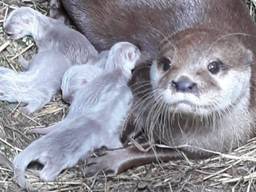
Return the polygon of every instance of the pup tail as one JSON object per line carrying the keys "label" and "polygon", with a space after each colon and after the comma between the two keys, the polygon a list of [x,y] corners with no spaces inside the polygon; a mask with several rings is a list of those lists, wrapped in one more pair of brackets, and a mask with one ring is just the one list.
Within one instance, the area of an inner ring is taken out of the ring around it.
{"label": "pup tail", "polygon": [[0,100],[3,100],[11,102],[23,102],[25,97],[26,98],[29,94],[28,93],[33,90],[33,82],[36,75],[36,73],[30,74],[32,73],[26,72],[21,72],[19,73],[12,70],[4,67],[0,67]]}

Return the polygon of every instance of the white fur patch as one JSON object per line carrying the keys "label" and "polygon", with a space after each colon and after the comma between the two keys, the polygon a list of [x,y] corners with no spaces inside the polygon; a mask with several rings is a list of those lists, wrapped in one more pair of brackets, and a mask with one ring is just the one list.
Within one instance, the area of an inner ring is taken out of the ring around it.
{"label": "white fur patch", "polygon": [[[165,103],[169,105],[171,110],[177,112],[193,113],[200,115],[207,115],[215,111],[224,111],[231,106],[237,104],[248,92],[249,94],[250,86],[251,70],[248,69],[247,71],[239,72],[240,71],[231,70],[226,74],[222,76],[215,76],[214,78],[221,89],[217,90],[216,89],[202,92],[198,95],[190,93],[185,93],[173,91],[172,89],[168,88],[164,90],[158,90],[158,94],[162,95],[162,98]],[[151,82],[153,87],[156,87],[159,80],[159,76],[156,68],[156,64],[153,64],[151,68]]]}
{"label": "white fur patch", "polygon": [[160,78],[159,72],[157,68],[157,62],[156,60],[154,61],[153,62],[150,69],[150,77],[151,83],[154,89],[155,88],[156,88]]}

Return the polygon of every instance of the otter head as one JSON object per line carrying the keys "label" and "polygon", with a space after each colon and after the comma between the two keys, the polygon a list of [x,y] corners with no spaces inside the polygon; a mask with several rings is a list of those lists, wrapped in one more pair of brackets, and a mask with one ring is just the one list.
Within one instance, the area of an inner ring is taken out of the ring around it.
{"label": "otter head", "polygon": [[119,42],[112,46],[109,52],[109,53],[105,66],[106,70],[110,70],[110,71],[117,68],[122,68],[127,74],[131,74],[131,72],[135,67],[136,64],[140,57],[141,53],[139,49],[134,45],[128,42]]}
{"label": "otter head", "polygon": [[11,12],[4,23],[4,30],[8,36],[9,35],[12,39],[19,39],[23,37],[28,35],[32,35],[36,33],[38,24],[36,19],[38,14],[36,11],[31,8],[27,7],[20,7],[22,8],[18,8]]}
{"label": "otter head", "polygon": [[233,35],[224,35],[214,31],[194,29],[180,32],[169,39],[165,43],[160,51],[159,56],[153,63],[150,73],[151,83],[154,90],[154,95],[155,99],[160,100],[168,106],[168,110],[173,113],[184,114],[195,116],[207,116],[216,112],[225,112],[230,110],[236,105],[240,103],[248,106],[250,90],[251,66],[253,59],[253,53],[245,47],[237,36]]}

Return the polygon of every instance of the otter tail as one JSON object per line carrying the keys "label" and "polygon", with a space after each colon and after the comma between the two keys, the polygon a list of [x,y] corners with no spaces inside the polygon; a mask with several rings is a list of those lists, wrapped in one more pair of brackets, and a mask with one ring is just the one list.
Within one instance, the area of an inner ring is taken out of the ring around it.
{"label": "otter tail", "polygon": [[1,67],[0,70],[0,100],[4,101],[13,102],[22,102],[28,105],[22,109],[23,112],[28,113],[32,113],[38,110],[51,100],[52,93],[56,90],[53,90],[47,87],[47,82],[40,78],[40,70],[32,71],[19,72],[19,73],[7,68]]}
{"label": "otter tail", "polygon": [[24,98],[28,96],[29,91],[33,90],[34,81],[37,74],[37,71],[33,74],[29,72],[16,72],[13,70],[4,67],[0,67],[0,100],[5,100],[11,102],[23,102]]}

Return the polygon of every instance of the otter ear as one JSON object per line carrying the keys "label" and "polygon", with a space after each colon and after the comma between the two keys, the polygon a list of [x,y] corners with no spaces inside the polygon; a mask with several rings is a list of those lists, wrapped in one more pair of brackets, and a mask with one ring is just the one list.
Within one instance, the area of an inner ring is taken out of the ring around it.
{"label": "otter ear", "polygon": [[28,25],[31,25],[32,24],[32,20],[28,18],[23,18],[23,22]]}
{"label": "otter ear", "polygon": [[32,18],[35,16],[30,14],[31,13],[27,13],[23,15],[22,15],[21,19],[23,20],[21,21],[27,25],[31,25],[33,20]]}

